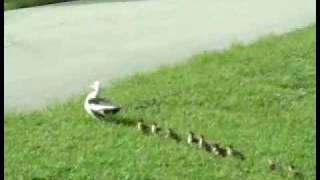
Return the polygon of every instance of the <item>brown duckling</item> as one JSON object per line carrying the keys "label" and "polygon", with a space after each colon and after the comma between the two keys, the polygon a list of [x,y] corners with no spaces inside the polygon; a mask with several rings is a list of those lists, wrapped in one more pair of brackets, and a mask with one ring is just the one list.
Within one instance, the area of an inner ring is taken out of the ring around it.
{"label": "brown duckling", "polygon": [[271,171],[275,171],[277,168],[276,164],[273,160],[269,159],[268,160],[268,166]]}
{"label": "brown duckling", "polygon": [[178,134],[177,134],[170,128],[168,128],[167,131],[167,133],[165,137],[168,138],[174,139],[175,141],[180,142],[181,140],[181,139]]}

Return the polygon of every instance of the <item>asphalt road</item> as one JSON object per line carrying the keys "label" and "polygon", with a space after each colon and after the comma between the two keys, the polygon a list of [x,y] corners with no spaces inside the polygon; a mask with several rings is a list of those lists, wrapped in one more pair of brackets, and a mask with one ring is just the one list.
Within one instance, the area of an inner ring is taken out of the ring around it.
{"label": "asphalt road", "polygon": [[138,71],[147,71],[152,70],[161,65],[177,63],[192,55],[205,50],[216,50],[226,48],[235,41],[251,42],[268,33],[283,33],[314,23],[316,19],[316,0],[310,0],[192,0],[177,0],[99,1],[90,0],[64,3],[45,6],[8,11],[4,12],[4,99],[5,111],[12,110],[29,110],[42,107],[53,101],[60,101],[73,95],[86,91],[88,83],[100,78],[107,86],[110,81],[127,76]]}

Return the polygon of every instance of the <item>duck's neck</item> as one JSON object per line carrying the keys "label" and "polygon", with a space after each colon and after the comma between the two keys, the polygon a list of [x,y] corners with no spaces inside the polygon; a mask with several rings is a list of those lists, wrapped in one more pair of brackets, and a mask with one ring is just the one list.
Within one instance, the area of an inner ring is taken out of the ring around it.
{"label": "duck's neck", "polygon": [[88,94],[86,99],[89,100],[89,99],[98,97],[99,93],[99,88],[96,89],[92,91],[92,92]]}

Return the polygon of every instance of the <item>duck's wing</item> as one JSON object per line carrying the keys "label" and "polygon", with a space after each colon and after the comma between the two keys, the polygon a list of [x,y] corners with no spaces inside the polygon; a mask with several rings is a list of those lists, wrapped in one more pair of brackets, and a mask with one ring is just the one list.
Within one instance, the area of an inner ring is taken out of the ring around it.
{"label": "duck's wing", "polygon": [[95,98],[90,98],[88,101],[89,104],[93,104],[106,105],[113,105],[111,101],[107,99],[103,98],[99,98],[97,97]]}
{"label": "duck's wing", "polygon": [[91,110],[95,111],[99,111],[112,110],[119,109],[120,107],[114,104],[110,101],[106,99],[102,98],[92,98],[88,100],[88,104],[90,105]]}

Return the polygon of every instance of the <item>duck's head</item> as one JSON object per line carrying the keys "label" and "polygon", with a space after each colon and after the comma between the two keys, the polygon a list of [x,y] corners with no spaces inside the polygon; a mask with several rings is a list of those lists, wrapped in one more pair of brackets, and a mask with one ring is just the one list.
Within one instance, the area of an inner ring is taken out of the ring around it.
{"label": "duck's head", "polygon": [[91,88],[96,91],[99,90],[100,86],[101,86],[101,82],[97,80],[92,84],[90,86]]}

